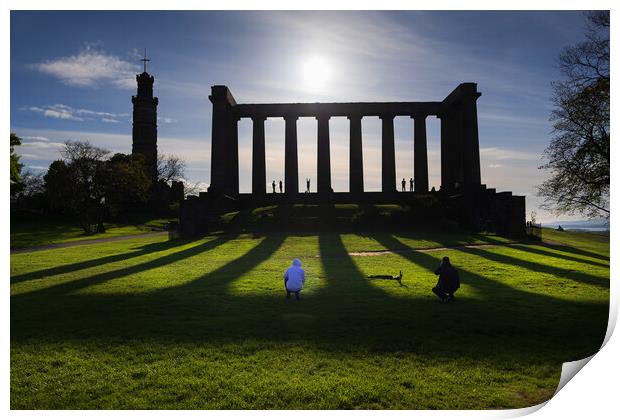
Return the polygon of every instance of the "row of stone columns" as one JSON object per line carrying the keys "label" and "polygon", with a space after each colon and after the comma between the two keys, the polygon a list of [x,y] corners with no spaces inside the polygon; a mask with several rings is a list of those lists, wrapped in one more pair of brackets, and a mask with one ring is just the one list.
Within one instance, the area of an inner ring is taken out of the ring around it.
{"label": "row of stone columns", "polygon": [[[331,179],[331,157],[330,150],[329,115],[317,115],[317,193],[324,193],[332,192]],[[266,190],[265,147],[265,134],[264,123],[266,118],[261,116],[253,116],[252,164],[252,194],[264,194]],[[382,192],[396,192],[395,150],[394,139],[394,115],[380,115],[382,122]],[[297,116],[285,116],[285,193],[299,193],[297,133]],[[350,124],[350,151],[349,162],[350,173],[349,182],[350,192],[363,192],[363,161],[361,119],[362,115],[353,115],[348,117]],[[428,172],[425,115],[415,116],[414,145],[415,190],[419,192],[428,192]]]}
{"label": "row of stone columns", "polygon": [[[430,113],[441,118],[441,189],[449,191],[465,186],[479,186],[481,182],[476,100],[480,96],[475,83],[463,83],[442,101],[441,108]],[[238,129],[239,113],[235,112],[236,103],[227,86],[212,86],[212,93],[209,97],[213,104],[211,167],[211,182],[210,191],[234,195],[239,193]],[[332,193],[329,121],[331,115],[318,109],[314,114],[317,120],[317,193]],[[261,113],[260,105],[253,105],[257,111],[243,115],[253,119],[252,192],[256,194],[264,194],[266,190],[265,147],[265,114]],[[413,111],[414,127],[414,166],[415,192],[428,192],[428,174],[426,120],[427,114],[422,111]],[[399,112],[379,115],[382,122],[381,183],[383,192],[395,192],[396,187],[394,135],[394,118]],[[364,183],[363,170],[361,120],[364,115],[353,109],[347,116],[350,123],[350,174],[349,187],[351,193],[362,193]],[[285,192],[295,193],[299,192],[298,179],[297,115],[278,114],[285,118]],[[318,107],[322,104],[290,104],[294,105],[310,105]]]}

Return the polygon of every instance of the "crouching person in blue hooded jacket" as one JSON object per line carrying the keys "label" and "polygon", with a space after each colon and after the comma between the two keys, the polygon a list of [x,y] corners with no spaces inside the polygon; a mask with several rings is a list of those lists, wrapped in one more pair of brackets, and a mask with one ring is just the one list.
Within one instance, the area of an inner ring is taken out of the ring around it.
{"label": "crouching person in blue hooded jacket", "polygon": [[289,299],[291,293],[294,293],[297,300],[300,300],[300,293],[303,287],[305,280],[305,273],[301,266],[301,262],[298,258],[294,258],[291,266],[285,271],[284,276],[284,283],[287,295],[287,299]]}

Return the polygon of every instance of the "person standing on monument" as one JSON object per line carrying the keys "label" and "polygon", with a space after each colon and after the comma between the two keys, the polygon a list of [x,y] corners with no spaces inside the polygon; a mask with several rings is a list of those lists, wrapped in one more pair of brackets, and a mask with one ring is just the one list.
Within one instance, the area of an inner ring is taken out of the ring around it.
{"label": "person standing on monument", "polygon": [[290,294],[294,293],[297,301],[301,300],[300,299],[300,293],[302,289],[305,282],[305,271],[301,267],[301,262],[298,258],[294,258],[291,266],[285,271],[284,276],[284,284],[286,292],[286,298],[290,300]]}
{"label": "person standing on monument", "polygon": [[406,182],[405,178],[403,178],[401,183],[402,187],[402,192],[405,192],[406,190]]}
{"label": "person standing on monument", "polygon": [[307,178],[306,181],[306,187],[307,185],[306,192],[309,193],[310,191],[310,178]]}
{"label": "person standing on monument", "polygon": [[279,182],[279,192],[282,193],[283,191],[283,183],[281,179]]}
{"label": "person standing on monument", "polygon": [[276,193],[276,183],[274,179],[272,182],[272,187],[273,193]]}
{"label": "person standing on monument", "polygon": [[410,178],[409,183],[410,187],[409,191],[412,192],[414,191],[414,182],[413,178]]}

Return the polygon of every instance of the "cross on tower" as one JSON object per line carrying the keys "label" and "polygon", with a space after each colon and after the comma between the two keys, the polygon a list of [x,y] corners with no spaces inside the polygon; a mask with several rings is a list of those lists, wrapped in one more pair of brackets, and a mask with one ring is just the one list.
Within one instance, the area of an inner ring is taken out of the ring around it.
{"label": "cross on tower", "polygon": [[139,61],[142,61],[144,64],[144,71],[146,74],[147,70],[147,62],[151,61],[151,60],[147,58],[146,53],[146,47],[144,50],[144,58]]}

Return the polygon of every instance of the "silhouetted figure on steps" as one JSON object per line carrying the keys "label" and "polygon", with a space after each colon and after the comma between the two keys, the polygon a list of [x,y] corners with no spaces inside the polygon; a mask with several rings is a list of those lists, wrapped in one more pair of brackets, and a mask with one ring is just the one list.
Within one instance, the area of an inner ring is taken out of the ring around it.
{"label": "silhouetted figure on steps", "polygon": [[413,178],[410,178],[409,182],[410,188],[410,192],[413,192],[414,190],[414,182]]}
{"label": "silhouetted figure on steps", "polygon": [[272,182],[272,187],[273,193],[276,193],[276,183],[274,179]]}
{"label": "silhouetted figure on steps", "polygon": [[283,183],[281,179],[279,182],[279,192],[282,193],[283,191]]}
{"label": "silhouetted figure on steps", "polygon": [[402,185],[402,192],[405,192],[406,190],[406,182],[405,178],[403,178],[401,183]]}

